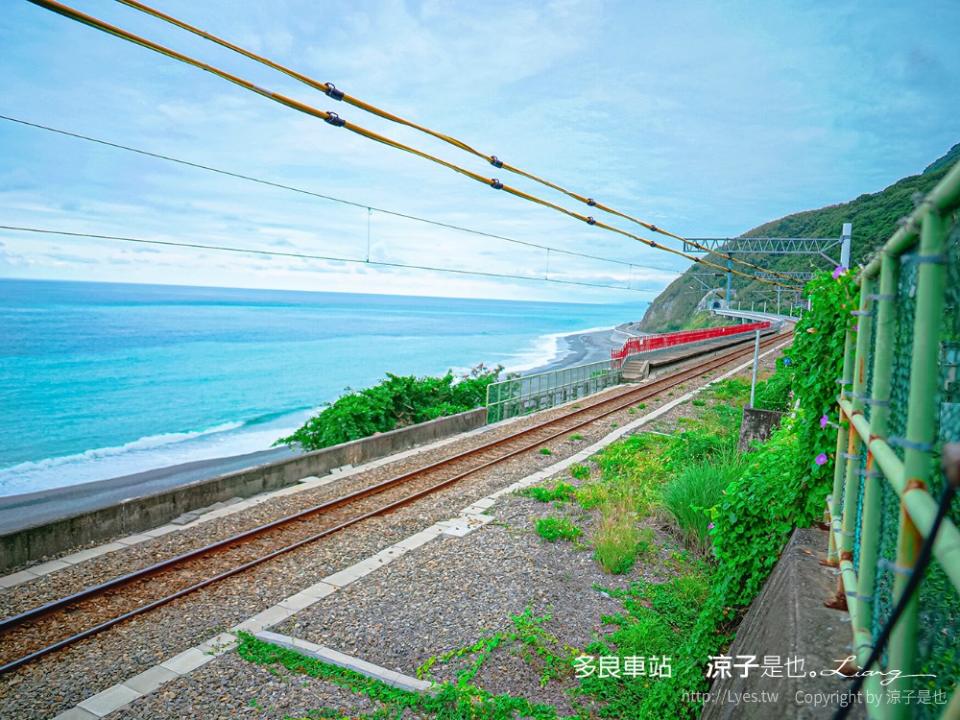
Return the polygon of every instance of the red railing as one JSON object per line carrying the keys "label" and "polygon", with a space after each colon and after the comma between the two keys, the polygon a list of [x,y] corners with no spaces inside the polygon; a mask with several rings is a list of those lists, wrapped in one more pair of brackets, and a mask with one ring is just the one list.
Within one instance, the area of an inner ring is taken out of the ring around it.
{"label": "red railing", "polygon": [[619,367],[628,355],[655,350],[722,337],[754,332],[758,330],[768,330],[771,326],[771,322],[767,321],[744,324],[675,332],[634,338],[629,339],[620,349],[611,352],[611,357],[615,366]]}

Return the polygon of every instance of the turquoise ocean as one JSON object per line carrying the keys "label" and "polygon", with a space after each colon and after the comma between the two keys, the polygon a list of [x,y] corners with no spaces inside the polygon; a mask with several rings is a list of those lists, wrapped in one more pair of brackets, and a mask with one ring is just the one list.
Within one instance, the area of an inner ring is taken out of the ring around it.
{"label": "turquoise ocean", "polygon": [[265,449],[347,388],[363,388],[389,373],[422,375],[465,370],[481,362],[518,371],[540,366],[554,359],[561,336],[640,318],[647,303],[608,305],[437,298],[335,293],[46,281],[0,280],[0,496],[82,483],[190,461],[229,456]]}

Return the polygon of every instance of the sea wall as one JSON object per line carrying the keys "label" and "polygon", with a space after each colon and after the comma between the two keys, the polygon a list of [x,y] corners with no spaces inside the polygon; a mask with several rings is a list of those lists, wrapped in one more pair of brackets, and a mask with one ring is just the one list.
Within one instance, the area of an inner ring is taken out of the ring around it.
{"label": "sea wall", "polygon": [[0,536],[0,572],[80,546],[142,531],[161,525],[184,513],[235,497],[246,497],[292,485],[309,476],[321,476],[346,465],[357,465],[435,440],[480,427],[486,423],[486,408],[473,410],[384,433],[207,479],[195,481],[161,492],[127,499],[120,503],[62,518]]}

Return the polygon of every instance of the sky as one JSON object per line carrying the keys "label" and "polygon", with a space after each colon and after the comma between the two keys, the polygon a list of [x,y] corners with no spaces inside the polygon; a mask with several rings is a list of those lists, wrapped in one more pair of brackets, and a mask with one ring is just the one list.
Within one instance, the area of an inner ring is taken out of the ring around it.
{"label": "sky", "polygon": [[[328,3],[311,0],[151,0],[159,9],[407,118],[464,140],[478,149],[684,236],[731,236],[792,212],[848,200],[920,171],[960,139],[960,58],[960,2],[610,2],[583,0],[457,2],[443,0]],[[348,200],[357,207],[218,175],[0,120],[0,225],[238,247],[525,276],[529,281],[459,275],[326,260],[247,255],[0,230],[0,277],[139,282],[590,302],[651,300],[689,262],[491,189],[444,168],[311,118],[193,68],[18,0],[0,5],[0,114]],[[437,141],[344,104],[275,72],[113,1],[69,0],[74,7],[279,92],[587,215],[590,208]],[[553,252],[371,211],[368,205],[557,249]],[[543,277],[624,288],[606,289],[541,282]],[[563,254],[566,249],[623,261],[614,264]],[[650,238],[650,232],[607,216],[611,223]]]}

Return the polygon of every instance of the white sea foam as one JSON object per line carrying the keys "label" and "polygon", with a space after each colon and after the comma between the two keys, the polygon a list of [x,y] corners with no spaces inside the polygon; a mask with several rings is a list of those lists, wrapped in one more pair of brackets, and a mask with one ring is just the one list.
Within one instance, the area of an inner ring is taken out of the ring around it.
{"label": "white sea foam", "polygon": [[504,362],[505,369],[510,372],[523,372],[550,364],[563,358],[569,353],[570,348],[569,339],[579,335],[604,331],[611,331],[614,327],[608,326],[583,329],[571,332],[562,332],[546,334],[538,337],[534,340],[529,348],[521,351]]}
{"label": "white sea foam", "polygon": [[252,425],[242,422],[227,422],[194,432],[166,433],[144,437],[123,445],[93,449],[82,453],[17,464],[0,470],[0,495],[9,495],[89,482],[195,461],[229,457],[267,449],[280,437],[291,434],[313,411],[300,411],[276,418],[273,422]]}

